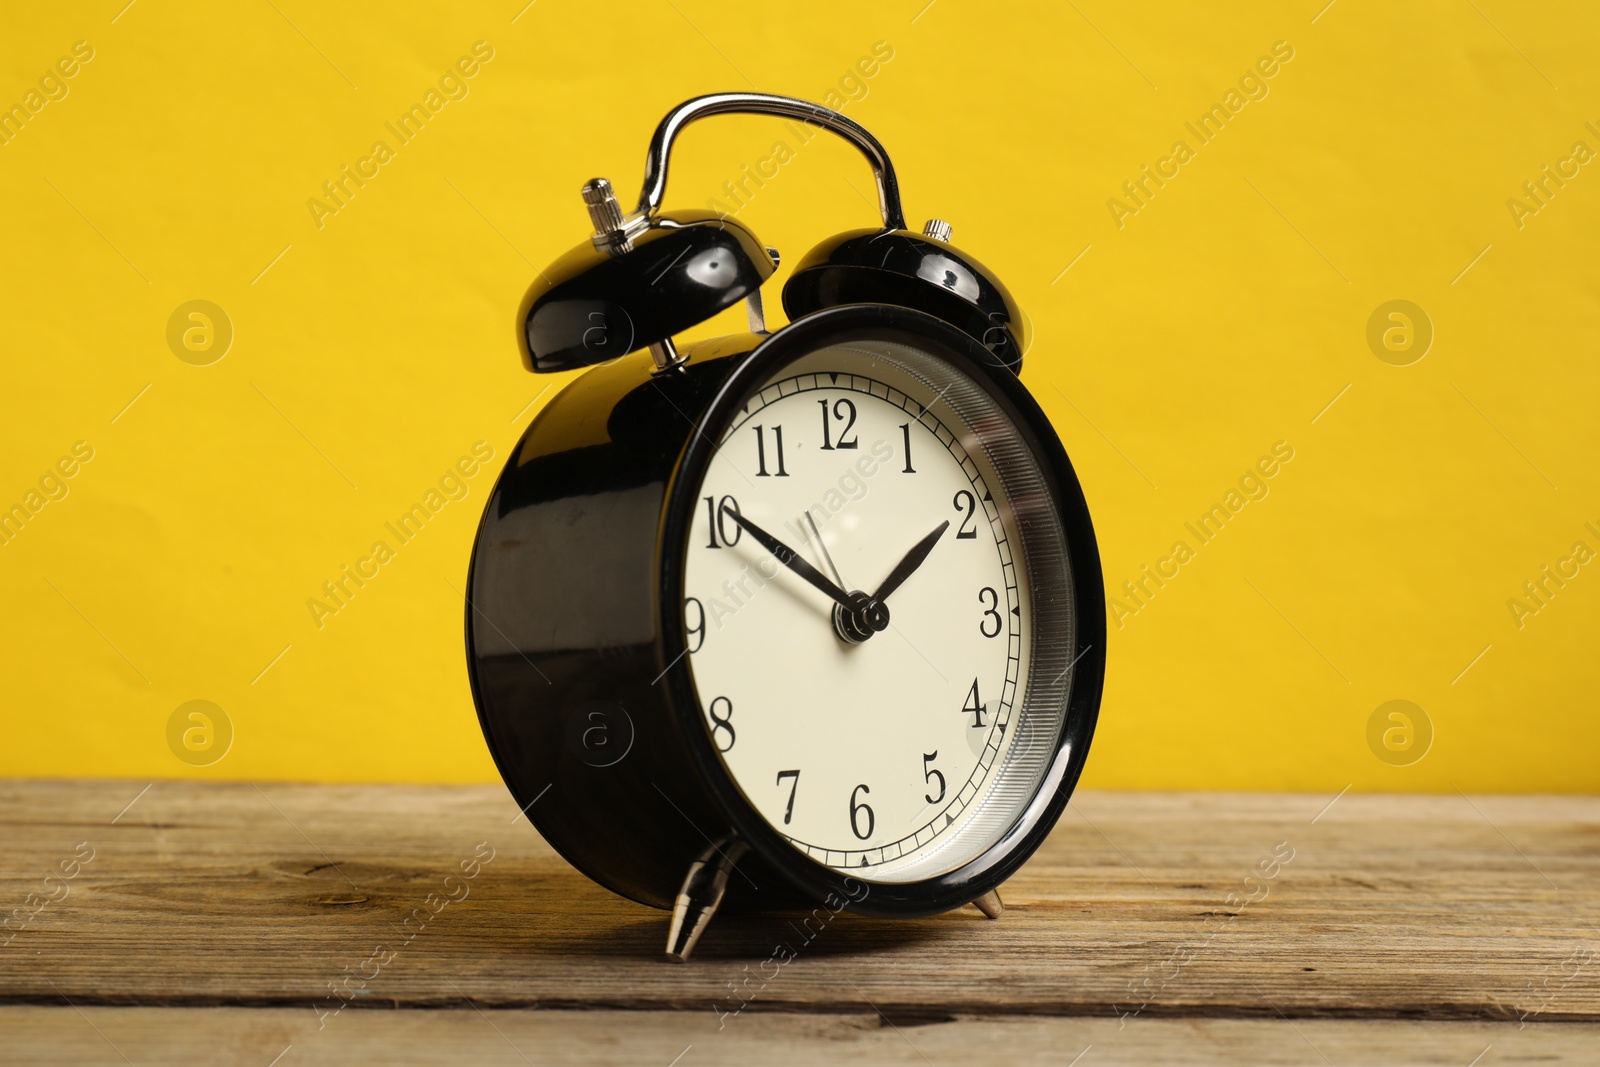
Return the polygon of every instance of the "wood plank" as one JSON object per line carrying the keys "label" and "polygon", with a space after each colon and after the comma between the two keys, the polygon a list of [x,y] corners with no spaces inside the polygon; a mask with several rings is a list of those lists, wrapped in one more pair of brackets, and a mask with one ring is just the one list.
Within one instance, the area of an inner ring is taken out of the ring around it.
{"label": "wood plank", "polygon": [[937,1025],[889,1025],[876,1015],[749,1014],[729,1021],[721,1030],[709,1012],[401,1010],[352,1012],[319,1030],[311,1012],[291,1009],[50,1007],[0,1006],[0,1025],[10,1058],[39,1066],[201,1062],[283,1067],[346,1067],[351,1063],[381,1063],[395,1067],[444,1062],[499,1067],[527,1067],[528,1063],[631,1064],[684,1067],[780,1062],[787,1064],[965,1064],[991,1062],[999,1051],[1007,1064],[1094,1067],[1113,1065],[1301,1065],[1313,1063],[1492,1067],[1506,1062],[1592,1065],[1600,1048],[1600,1024],[1429,1022],[1390,1020],[1135,1020],[1120,1029],[1116,1021],[1049,1017],[961,1016]]}
{"label": "wood plank", "polygon": [[[666,918],[596,888],[542,844],[501,788],[165,782],[9,780],[0,784],[0,820],[5,839],[0,901],[19,906],[82,840],[95,850],[59,902],[47,905],[0,953],[0,1002],[151,1005],[321,1005],[463,1006],[712,1011],[710,1006],[850,1014],[876,1009],[907,1022],[970,1014],[1247,1018],[1310,1017],[1600,1021],[1600,798],[1343,795],[1277,795],[1085,793],[1041,852],[1003,891],[1009,911],[994,923],[971,910],[905,923],[838,916],[807,941],[793,916],[720,917],[687,967],[660,961]],[[410,937],[402,925],[482,843],[495,852],[466,889]],[[1292,857],[1242,907],[1227,900],[1275,850]],[[786,965],[767,962],[780,940],[798,952]]]}

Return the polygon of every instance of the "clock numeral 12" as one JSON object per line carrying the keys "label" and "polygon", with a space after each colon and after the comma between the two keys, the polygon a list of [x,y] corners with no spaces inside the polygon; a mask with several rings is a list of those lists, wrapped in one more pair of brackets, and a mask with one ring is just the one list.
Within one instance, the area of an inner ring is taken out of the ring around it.
{"label": "clock numeral 12", "polygon": [[[758,468],[757,476],[769,476],[766,459],[765,436],[764,428],[760,425],[755,425],[753,429],[757,437],[758,455]],[[776,476],[783,477],[789,476],[784,466],[783,433],[781,426],[774,426],[772,431],[776,441]]]}
{"label": "clock numeral 12", "polygon": [[799,769],[779,771],[776,777],[776,784],[780,786],[785,778],[791,778],[791,791],[788,799],[783,821],[785,825],[790,824],[792,816],[800,771]]}
{"label": "clock numeral 12", "polygon": [[966,703],[962,709],[963,713],[971,714],[975,717],[971,727],[977,729],[982,728],[986,725],[983,718],[984,710],[979,693],[979,687],[977,679],[975,678],[968,695]]}
{"label": "clock numeral 12", "polygon": [[[829,407],[829,402],[825,399],[817,400],[822,409],[823,425],[823,439],[822,450],[856,449],[860,446],[857,438],[846,439],[854,425],[858,414],[852,400],[840,398],[833,403],[831,417]],[[831,422],[834,420],[844,421],[845,425],[836,444],[831,437]]]}
{"label": "clock numeral 12", "polygon": [[714,549],[726,546],[731,547],[737,543],[743,531],[736,521],[732,523],[732,535],[728,535],[729,525],[726,513],[730,511],[735,515],[741,514],[737,500],[731,496],[722,496],[720,506],[712,495],[704,498],[708,511],[709,542],[707,547]]}

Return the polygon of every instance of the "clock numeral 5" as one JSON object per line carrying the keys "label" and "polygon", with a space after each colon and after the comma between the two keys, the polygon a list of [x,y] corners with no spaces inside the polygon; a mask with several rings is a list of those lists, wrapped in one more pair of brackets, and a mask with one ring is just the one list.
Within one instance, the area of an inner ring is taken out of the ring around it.
{"label": "clock numeral 5", "polygon": [[[733,747],[736,739],[736,733],[731,721],[733,707],[730,700],[724,696],[719,696],[712,701],[708,709],[709,716],[713,724],[711,732],[713,741],[720,752],[726,753]],[[720,718],[717,713],[720,705],[727,710]],[[720,734],[726,732],[726,743],[722,742]]]}
{"label": "clock numeral 5", "polygon": [[936,804],[944,799],[946,792],[946,780],[942,773],[928,765],[939,756],[936,749],[934,752],[923,756],[925,767],[925,781],[931,782],[935,778],[939,780],[938,792],[937,796],[925,794],[926,801],[930,804]]}
{"label": "clock numeral 5", "polygon": [[685,622],[688,638],[687,651],[692,654],[697,652],[703,647],[706,631],[706,621],[704,607],[696,597],[688,597],[685,601]]}
{"label": "clock numeral 5", "polygon": [[[870,788],[864,784],[859,784],[852,793],[850,801],[850,818],[852,831],[859,840],[866,840],[871,837],[875,827],[875,816],[872,808],[863,802],[858,802],[858,795],[863,794],[870,794]],[[866,824],[865,832],[860,827],[860,815],[865,812]]]}
{"label": "clock numeral 5", "polygon": [[[980,604],[986,604],[983,614],[984,618],[980,620],[979,628],[982,636],[992,639],[999,635],[1003,627],[1003,621],[998,611],[998,594],[992,587],[985,587],[980,590],[979,596]],[[993,622],[993,629],[988,628],[988,622],[991,618]]]}
{"label": "clock numeral 5", "polygon": [[783,821],[785,825],[790,824],[796,795],[800,769],[779,771],[776,777],[776,784],[780,786],[785,778],[791,778],[791,789],[786,808]]}
{"label": "clock numeral 5", "polygon": [[[767,468],[765,438],[765,430],[760,424],[752,427],[757,437],[758,457],[758,468],[757,476],[770,476]],[[776,443],[776,476],[783,477],[789,476],[784,466],[783,433],[781,426],[774,426],[772,430]]]}
{"label": "clock numeral 5", "polygon": [[[834,401],[830,417],[829,402],[825,399],[817,401],[822,408],[823,428],[823,439],[822,450],[855,449],[859,447],[858,438],[847,438],[857,418],[857,412],[853,401],[843,398]],[[836,444],[831,440],[831,423],[836,420],[845,423]]]}
{"label": "clock numeral 5", "polygon": [[967,490],[962,490],[957,492],[953,498],[953,507],[959,512],[965,512],[956,537],[960,539],[975,539],[977,535],[975,525],[976,500],[973,493]]}
{"label": "clock numeral 5", "polygon": [[977,729],[982,728],[986,725],[983,718],[984,710],[979,693],[978,679],[974,679],[962,712],[974,715],[972,728]]}
{"label": "clock numeral 5", "polygon": [[737,522],[730,522],[726,514],[729,510],[736,515],[740,514],[740,509],[736,499],[731,496],[723,496],[719,504],[712,495],[704,498],[708,511],[709,542],[707,548],[731,547],[737,543],[743,531]]}

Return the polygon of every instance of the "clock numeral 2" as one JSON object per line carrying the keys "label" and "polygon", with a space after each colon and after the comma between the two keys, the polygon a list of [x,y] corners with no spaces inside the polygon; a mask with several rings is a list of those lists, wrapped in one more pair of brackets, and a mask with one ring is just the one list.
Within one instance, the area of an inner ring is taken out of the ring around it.
{"label": "clock numeral 2", "polygon": [[785,825],[790,824],[792,816],[800,771],[799,769],[779,771],[776,777],[776,784],[781,786],[785,778],[791,778],[791,789],[786,808],[783,821]]}
{"label": "clock numeral 2", "polygon": [[[729,698],[719,696],[712,701],[708,709],[709,716],[713,724],[711,732],[713,741],[720,752],[726,753],[734,746],[736,735],[731,719],[733,707]],[[727,710],[720,719],[717,713],[719,704]],[[721,739],[721,734],[726,731],[726,744]]]}
{"label": "clock numeral 2", "polygon": [[[817,401],[822,408],[823,428],[823,439],[822,450],[848,449],[856,449],[860,446],[858,439],[852,437],[846,440],[857,418],[857,413],[853,401],[840,398],[833,403],[831,417],[828,400],[824,399]],[[833,420],[843,421],[845,425],[839,436],[837,443],[833,443],[831,436],[831,424]]]}
{"label": "clock numeral 2", "polygon": [[959,539],[975,539],[977,535],[975,525],[976,500],[973,493],[967,490],[962,490],[957,492],[953,498],[953,506],[959,512],[965,513],[956,536]]}
{"label": "clock numeral 2", "polygon": [[944,799],[946,792],[946,779],[940,771],[929,766],[938,756],[937,749],[934,752],[923,756],[925,767],[925,781],[931,782],[935,778],[939,780],[938,792],[937,796],[925,794],[926,801],[930,804],[936,804]]}
{"label": "clock numeral 2", "polygon": [[[866,840],[871,837],[875,827],[875,816],[871,807],[863,802],[858,802],[858,796],[863,793],[870,794],[870,788],[864,784],[859,784],[852,793],[850,800],[850,818],[852,831],[859,840]],[[866,831],[861,831],[859,819],[864,811],[866,819]]]}
{"label": "clock numeral 2", "polygon": [[[758,457],[758,468],[757,476],[770,476],[767,467],[766,457],[765,434],[764,428],[759,424],[752,427],[757,437]],[[774,426],[772,431],[776,441],[776,476],[787,478],[788,474],[784,465],[783,432],[781,426]]]}
{"label": "clock numeral 2", "polygon": [[[999,635],[1003,627],[1003,621],[997,609],[999,599],[996,590],[990,587],[985,587],[980,590],[978,600],[986,606],[979,627],[981,635],[991,639]],[[993,630],[989,629],[987,622],[993,619]]]}
{"label": "clock numeral 2", "polygon": [[[692,654],[698,652],[703,646],[706,630],[706,620],[703,604],[696,598],[690,597],[685,599],[685,623],[688,638],[687,651]],[[693,620],[691,622],[691,606]]]}
{"label": "clock numeral 2", "polygon": [[[731,511],[735,516],[741,513],[736,499],[731,496],[723,496],[719,505],[711,495],[704,498],[708,511],[709,542],[707,547],[713,549],[736,545],[743,531],[737,522],[729,523],[725,512]],[[732,528],[732,536],[728,532],[730,524]]]}
{"label": "clock numeral 2", "polygon": [[979,693],[978,680],[974,679],[965,704],[962,709],[963,713],[971,714],[975,717],[971,727],[977,729],[982,728],[986,725],[983,718],[984,710]]}

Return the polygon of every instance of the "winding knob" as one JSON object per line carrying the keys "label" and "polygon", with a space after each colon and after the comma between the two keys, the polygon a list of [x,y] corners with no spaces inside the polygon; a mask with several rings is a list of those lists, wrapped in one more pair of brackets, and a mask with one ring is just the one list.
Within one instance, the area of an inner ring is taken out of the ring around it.
{"label": "winding knob", "polygon": [[923,235],[941,242],[949,242],[952,235],[952,229],[951,224],[941,219],[931,218],[925,224],[922,231]]}
{"label": "winding knob", "polygon": [[582,195],[597,236],[609,241],[614,239],[623,229],[623,212],[612,185],[606,178],[593,178],[582,187]]}

